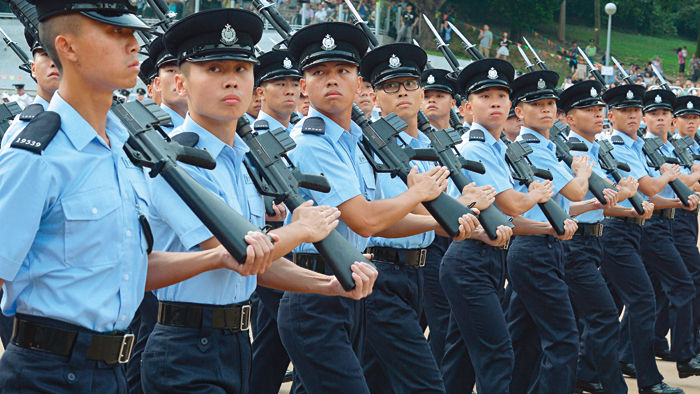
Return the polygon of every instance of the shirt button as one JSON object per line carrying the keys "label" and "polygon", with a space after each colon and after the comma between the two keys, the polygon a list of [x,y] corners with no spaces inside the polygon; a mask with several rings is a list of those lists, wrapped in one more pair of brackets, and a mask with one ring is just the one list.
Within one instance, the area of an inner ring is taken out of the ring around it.
{"label": "shirt button", "polygon": [[98,212],[98,209],[95,207],[92,208],[92,213],[95,214],[99,213]]}
{"label": "shirt button", "polygon": [[129,276],[130,275],[126,274],[123,276],[124,280],[128,281],[129,280]]}
{"label": "shirt button", "polygon": [[122,315],[121,318],[122,321],[125,321],[126,320],[126,316],[124,315]]}
{"label": "shirt button", "polygon": [[129,237],[133,236],[132,235],[132,232],[129,230],[126,231],[126,236]]}

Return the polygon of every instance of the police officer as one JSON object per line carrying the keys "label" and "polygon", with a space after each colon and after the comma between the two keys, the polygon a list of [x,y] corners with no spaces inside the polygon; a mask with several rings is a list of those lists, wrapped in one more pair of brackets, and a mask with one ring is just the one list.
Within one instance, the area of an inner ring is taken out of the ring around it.
{"label": "police officer", "polygon": [[59,72],[55,65],[44,49],[40,42],[36,41],[25,29],[25,38],[31,50],[33,58],[31,69],[32,78],[36,80],[37,86],[37,94],[32,103],[41,105],[43,109],[46,109],[54,93],[58,89],[59,79]]}
{"label": "police officer", "polygon": [[155,90],[159,93],[161,101],[160,108],[170,115],[170,123],[163,126],[165,132],[170,133],[173,129],[182,125],[188,110],[186,97],[180,95],[177,90],[175,82],[175,76],[179,73],[179,69],[177,61],[175,57],[167,51],[163,41],[163,37],[159,36],[152,41],[149,47],[149,58],[153,60],[157,71],[154,83]]}
{"label": "police officer", "polygon": [[[372,167],[356,145],[362,137],[360,128],[351,120],[353,102],[361,80],[358,76],[358,65],[368,46],[367,40],[360,29],[350,24],[336,22],[313,24],[300,30],[292,36],[288,47],[291,54],[298,60],[303,76],[301,83],[302,93],[309,97],[311,104],[308,116],[300,121],[291,132],[297,146],[288,156],[302,172],[323,173],[330,183],[331,192],[326,194],[305,190],[301,191],[318,203],[339,207],[342,220],[337,231],[360,250],[364,250],[369,236],[395,230],[397,224],[421,202],[436,198],[446,183],[447,170],[439,169],[420,174],[415,169],[410,173],[408,190],[394,198],[374,200],[377,187]],[[280,336],[294,364],[295,372],[295,392],[326,392],[365,393],[369,392],[360,361],[363,339],[363,303],[346,299],[286,292],[280,303],[278,321]],[[311,244],[304,244],[295,250],[295,263],[324,272],[328,269]],[[425,215],[416,215],[426,222],[437,226],[433,219]]]}
{"label": "police officer", "polygon": [[[422,311],[423,267],[425,263],[426,247],[434,240],[434,231],[429,231],[407,237],[387,238],[380,236],[371,237],[368,252],[372,253],[380,274],[373,293],[366,301],[367,331],[363,365],[368,385],[373,392],[444,392],[441,375],[418,321]],[[420,76],[428,57],[421,48],[406,42],[379,46],[367,54],[360,64],[361,74],[369,76],[375,93],[375,101],[383,113],[395,113],[409,125],[399,136],[400,143],[416,148],[427,148],[431,141],[418,130],[418,113],[423,99],[420,87]],[[387,173],[377,175],[377,197],[386,199],[396,197],[408,189],[403,182]],[[465,190],[464,205],[477,201],[476,209],[485,209],[493,200],[493,188],[485,187],[478,190]],[[434,163],[415,161],[410,164],[417,167],[421,173],[430,171]],[[407,230],[411,225],[411,218],[407,217],[400,222],[407,235],[417,230]],[[471,215],[471,229],[478,226],[477,219]],[[414,213],[427,214],[417,208]],[[473,235],[471,230],[465,236]]]}
{"label": "police officer", "polygon": [[[251,296],[253,329],[253,358],[251,382],[251,391],[257,393],[278,393],[290,360],[280,340],[276,321],[279,303],[284,292],[277,290],[259,286]],[[262,97],[262,106],[257,119],[267,121],[271,130],[282,128],[288,133],[294,125],[291,122],[292,113],[296,108],[300,95],[299,81],[301,77],[297,64],[286,50],[274,50],[260,56],[254,70],[258,94]]]}
{"label": "police officer", "polygon": [[306,95],[302,92],[301,94],[300,92],[300,98],[298,102],[297,109],[297,113],[302,117],[307,116],[309,110],[310,104],[308,96]]}
{"label": "police officer", "polygon": [[23,109],[34,101],[26,92],[25,88],[25,84],[13,84],[16,90],[16,93],[10,97],[10,101],[14,101]]}
{"label": "police officer", "polygon": [[[142,298],[145,282],[150,289],[183,280],[191,272],[232,265],[236,261],[221,247],[213,251],[186,254],[154,253],[148,256],[147,226],[140,220],[148,214],[149,200],[143,172],[132,164],[123,150],[128,134],[114,115],[108,115],[114,90],[134,86],[139,69],[137,57],[139,46],[133,31],[149,29],[135,14],[136,8],[126,1],[36,1],[41,41],[62,76],[57,93],[52,98],[47,111],[38,115],[30,123],[19,122],[12,126],[21,129],[11,143],[0,150],[0,214],[3,218],[2,239],[9,241],[0,254],[0,282],[4,282],[3,313],[15,316],[13,337],[0,362],[0,392],[127,392],[121,363],[129,361],[134,336],[125,332]],[[250,236],[248,241],[265,240],[264,236]],[[151,275],[147,283],[147,268]]]}
{"label": "police officer", "polygon": [[363,77],[363,79],[360,88],[356,94],[355,103],[362,111],[364,113],[365,117],[371,120],[375,120],[375,93],[372,86],[368,79]]}
{"label": "police officer", "polygon": [[[624,319],[621,325],[621,333],[627,329],[634,365],[621,365],[624,374],[634,373],[641,393],[681,393],[683,390],[667,386],[656,366],[653,351],[653,333],[655,306],[653,290],[649,277],[643,265],[640,252],[642,235],[642,225],[653,213],[654,205],[648,202],[644,202],[644,215],[638,215],[627,200],[618,202],[618,206],[610,209],[615,214],[606,212],[602,239],[603,251],[601,270],[623,303],[628,317]],[[613,132],[609,139],[614,146],[613,155],[616,160],[629,165],[630,172],[619,170],[624,177],[630,175],[639,181],[639,190],[646,195],[654,195],[663,189],[666,184],[677,177],[679,173],[678,168],[665,167],[660,177],[651,177],[647,172],[642,150],[643,141],[637,138],[637,132],[641,119],[641,111],[644,87],[637,85],[626,85],[608,89],[602,96],[603,100],[608,106],[608,116],[613,128]],[[612,175],[607,175],[613,182]],[[624,336],[619,341],[624,343]]]}
{"label": "police officer", "polygon": [[522,119],[515,115],[515,106],[511,104],[511,106],[505,125],[504,123],[503,131],[507,139],[514,142],[520,133],[521,128],[522,124]]}
{"label": "police officer", "polygon": [[[692,303],[695,292],[693,281],[674,243],[671,228],[677,208],[694,212],[700,199],[696,194],[689,197],[689,206],[682,205],[668,184],[660,192],[650,198],[655,207],[654,215],[643,226],[642,237],[646,240],[641,246],[642,260],[649,273],[658,294],[663,293],[667,299],[657,301],[656,309],[660,310],[667,300],[669,304],[668,316],[670,326],[673,327],[671,338],[671,354],[677,365],[680,378],[700,374],[700,361],[695,360],[695,335],[693,331]],[[673,153],[673,147],[667,138],[671,126],[672,112],[675,96],[672,92],[662,89],[653,89],[646,92],[643,98],[644,107],[643,112],[647,130],[645,138],[658,138],[663,144],[660,151],[663,155],[671,157]],[[700,178],[700,168],[693,172],[677,176],[680,180],[692,187]],[[654,175],[657,171],[650,167],[647,172]],[[623,327],[623,339],[629,338],[625,334],[626,328]],[[629,352],[626,360],[631,359]]]}
{"label": "police officer", "polygon": [[[617,354],[619,328],[618,311],[606,283],[598,269],[602,256],[600,237],[603,231],[603,209],[613,207],[618,200],[626,199],[636,194],[637,180],[629,176],[618,183],[619,194],[610,189],[605,189],[604,193],[608,203],[603,207],[589,190],[582,203],[571,203],[571,214],[576,216],[578,223],[578,229],[571,240],[564,243],[565,259],[565,280],[569,288],[572,304],[579,317],[584,322],[581,333],[584,352],[590,353],[595,365],[595,371],[588,370],[586,363],[579,362],[576,385],[576,390],[596,391],[614,393],[627,393],[627,388],[619,366]],[[572,155],[586,154],[593,164],[593,171],[604,179],[607,179],[598,162],[598,145],[595,141],[596,136],[602,132],[604,103],[601,98],[603,86],[593,79],[573,85],[562,92],[559,98],[559,106],[566,115],[566,119],[571,130],[568,137],[569,141],[586,144],[586,152],[571,150]],[[586,205],[592,205],[599,208],[578,214],[579,210],[587,209]],[[596,382],[599,377],[602,384]]]}
{"label": "police officer", "polygon": [[[339,295],[360,299],[370,292],[377,271],[367,264],[355,264],[353,278],[357,287],[346,293],[336,279],[300,268],[282,257],[302,241],[314,242],[324,238],[337,225],[338,211],[326,206],[313,207],[307,203],[296,210],[291,224],[269,232],[275,242],[274,248],[266,252],[271,245],[259,245],[267,259],[236,265],[231,271],[213,270],[193,276],[181,283],[158,290],[159,308],[158,321],[142,355],[142,379],[144,392],[205,391],[247,392],[249,387],[251,348],[248,331],[250,312],[248,300],[258,281],[261,285],[300,292],[313,291],[329,296]],[[264,226],[265,214],[262,198],[243,166],[243,159],[248,149],[235,134],[238,119],[247,108],[254,82],[254,46],[261,37],[263,24],[259,17],[248,11],[237,9],[213,9],[190,15],[171,26],[164,37],[166,47],[177,59],[181,71],[176,78],[177,90],[188,98],[189,113],[182,126],[173,132],[173,138],[189,132],[197,148],[206,149],[217,161],[217,167],[211,171],[187,166],[192,175],[257,226]],[[181,203],[162,179],[156,177],[150,185],[154,196],[152,210],[156,247],[174,251],[210,249],[220,244],[193,214]]]}
{"label": "police officer", "polygon": [[137,100],[139,101],[143,101],[146,96],[146,90],[143,88],[139,87],[136,91],[137,91]]}
{"label": "police officer", "polygon": [[450,128],[450,112],[456,105],[454,93],[455,80],[448,78],[449,71],[440,69],[426,69],[421,76],[421,84],[423,85],[424,99],[421,109],[429,120],[432,126],[439,130]]}
{"label": "police officer", "polygon": [[[258,92],[255,88],[252,94],[252,99],[248,108],[245,114],[244,114],[248,119],[251,124],[256,120],[262,107],[261,97]],[[257,88],[257,85],[254,87]]]}
{"label": "police officer", "polygon": [[155,102],[160,106],[162,102],[161,97],[160,91],[155,89],[155,85],[154,82],[157,75],[157,71],[154,64],[152,59],[149,57],[142,62],[140,67],[141,69],[139,76],[140,79],[146,83],[146,88],[148,96]]}
{"label": "police officer", "polygon": [[[474,239],[451,243],[444,257],[440,269],[440,282],[451,308],[442,366],[443,376],[448,393],[459,393],[472,388],[476,381],[478,392],[499,393],[508,392],[513,370],[513,352],[501,304],[504,294],[504,286],[506,271],[506,251],[500,248],[511,235],[510,229],[500,228],[498,240]],[[549,200],[552,195],[552,183],[535,181],[526,192],[516,191],[505,161],[505,144],[499,139],[510,103],[509,96],[514,70],[510,63],[496,59],[487,59],[474,62],[462,70],[457,79],[457,87],[462,97],[466,98],[464,105],[474,116],[472,127],[463,137],[464,143],[458,147],[464,157],[483,162],[486,170],[484,174],[468,173],[478,186],[491,185],[496,189],[495,205],[507,215],[517,216],[531,208],[537,203]]]}
{"label": "police officer", "polygon": [[[572,307],[568,295],[568,288],[564,280],[564,258],[563,241],[570,240],[577,228],[576,222],[567,218],[564,223],[564,234],[560,235],[551,231],[534,231],[527,235],[517,236],[508,253],[508,269],[513,289],[507,314],[515,358],[511,392],[540,391],[548,392],[555,391],[571,392],[574,388],[578,345],[578,334]],[[569,212],[569,201],[581,201],[588,191],[588,181],[593,165],[586,156],[575,156],[571,165],[571,171],[556,158],[554,145],[547,137],[556,117],[556,88],[559,77],[554,71],[537,71],[521,75],[511,84],[516,115],[524,121],[520,134],[516,140],[529,143],[533,151],[528,157],[535,167],[546,168],[552,173],[555,195],[554,199],[565,212]],[[547,219],[540,207],[535,207],[522,215],[528,219],[548,225]]]}

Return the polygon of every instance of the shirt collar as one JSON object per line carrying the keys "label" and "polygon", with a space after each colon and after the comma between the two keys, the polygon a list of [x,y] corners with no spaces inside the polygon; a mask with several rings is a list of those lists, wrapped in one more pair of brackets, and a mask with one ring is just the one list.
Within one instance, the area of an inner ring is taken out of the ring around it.
{"label": "shirt collar", "polygon": [[[78,150],[83,150],[92,140],[97,138],[99,142],[106,147],[106,143],[99,137],[95,129],[67,102],[56,92],[48,106],[47,111],[52,111],[60,114],[61,122],[61,128],[73,145]],[[108,112],[106,120],[106,130],[110,139],[111,149],[121,148],[128,135],[127,131],[112,113]]]}
{"label": "shirt collar", "polygon": [[33,102],[35,104],[41,104],[45,111],[47,109],[50,103],[44,99],[38,94],[37,94],[34,99]]}
{"label": "shirt collar", "polygon": [[415,138],[411,136],[403,130],[400,134],[399,132],[399,137],[411,147],[414,148],[424,148],[430,146],[430,141],[426,135],[419,130],[417,132],[417,137]]}
{"label": "shirt collar", "polygon": [[623,141],[625,146],[630,147],[635,145],[635,143],[640,141],[639,137],[636,140],[630,137],[626,134],[618,130],[614,129],[612,135],[614,136],[616,135],[621,137]]}
{"label": "shirt collar", "polygon": [[546,138],[540,133],[525,126],[521,126],[521,131],[518,140],[521,140],[524,134],[530,134],[535,136],[539,140],[540,144],[553,151],[556,151],[556,147],[555,147],[553,142]]}
{"label": "shirt collar", "polygon": [[278,128],[283,128],[288,134],[290,130],[292,125],[288,125],[291,127],[286,127],[280,122],[262,110],[259,113],[258,118],[255,120],[263,120],[267,121],[269,126],[269,130],[274,130]]}
{"label": "shirt collar", "polygon": [[[473,122],[469,130],[479,130],[483,131],[485,139],[485,143],[489,145],[497,145],[500,140],[496,140],[490,132],[481,125],[475,122]],[[466,133],[465,136],[467,135]]]}
{"label": "shirt collar", "polygon": [[224,149],[229,148],[233,149],[236,154],[245,154],[249,149],[241,139],[242,138],[235,137],[233,147],[230,147],[213,134],[201,126],[195,121],[188,114],[185,119],[183,125],[175,129],[172,134],[173,135],[183,132],[193,132],[197,134],[199,138],[197,145],[198,148],[205,149],[216,159]]}
{"label": "shirt collar", "polygon": [[599,145],[588,141],[588,140],[578,133],[571,129],[568,138],[575,137],[583,143],[584,143],[588,151],[594,154],[597,154],[599,146]]}
{"label": "shirt collar", "polygon": [[[343,136],[346,131],[334,121],[320,112],[311,106],[308,113],[308,117],[312,117],[316,116],[322,118],[325,124],[325,133],[332,141],[336,142]],[[362,132],[360,127],[353,121],[351,121],[351,125],[349,133],[358,139],[362,139]]]}
{"label": "shirt collar", "polygon": [[171,121],[174,127],[178,127],[182,125],[184,121],[184,119],[181,115],[171,108],[164,103],[161,103],[160,107],[171,116]]}

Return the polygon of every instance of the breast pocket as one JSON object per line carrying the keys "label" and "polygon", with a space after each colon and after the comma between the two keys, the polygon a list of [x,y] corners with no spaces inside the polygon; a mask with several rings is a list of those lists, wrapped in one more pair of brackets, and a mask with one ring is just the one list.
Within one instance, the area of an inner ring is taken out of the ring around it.
{"label": "breast pocket", "polygon": [[81,193],[63,199],[62,208],[65,220],[64,243],[66,264],[73,266],[91,266],[113,264],[118,260],[122,226],[119,194],[116,189],[105,189]]}
{"label": "breast pocket", "polygon": [[364,194],[367,199],[374,199],[376,190],[376,180],[374,171],[370,164],[363,157],[360,163],[361,176],[364,187]]}
{"label": "breast pocket", "polygon": [[257,224],[254,219],[252,224],[260,225],[264,225],[265,214],[266,214],[263,197],[258,192],[252,180],[246,172],[244,175],[245,187],[245,196],[240,202],[243,204],[248,204],[248,208],[251,216],[252,217],[257,219]]}

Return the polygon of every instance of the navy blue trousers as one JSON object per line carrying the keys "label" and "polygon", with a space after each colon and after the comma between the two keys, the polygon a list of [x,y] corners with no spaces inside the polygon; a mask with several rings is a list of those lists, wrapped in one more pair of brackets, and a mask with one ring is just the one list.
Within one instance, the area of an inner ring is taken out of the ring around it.
{"label": "navy blue trousers", "polygon": [[[10,339],[12,334],[13,327],[13,323],[14,317],[6,316],[0,312],[0,340],[2,344],[5,349],[8,347]],[[0,300],[2,299],[3,293],[2,287],[0,285]]]}
{"label": "navy blue trousers", "polygon": [[427,248],[426,265],[422,268],[424,280],[423,293],[423,304],[424,314],[427,321],[427,325],[430,330],[428,340],[433,356],[439,368],[441,366],[450,314],[450,305],[440,284],[439,273],[442,259],[452,241],[450,238],[436,235],[435,239],[431,245]]}
{"label": "navy blue trousers", "polygon": [[91,343],[91,331],[86,330],[72,325],[44,318],[34,318],[27,316],[21,317],[43,324],[65,329],[78,331],[78,335],[74,344],[72,354],[66,357],[45,352],[18,347],[12,344],[7,347],[0,361],[0,392],[7,393],[116,393],[122,394],[127,393],[127,385],[122,364],[108,365],[104,362],[85,359]]}
{"label": "navy blue trousers", "polygon": [[[676,361],[687,361],[695,356],[695,340],[693,314],[693,300],[695,296],[695,289],[691,275],[674,243],[671,227],[673,220],[659,217],[654,217],[645,223],[642,229],[642,234],[644,241],[641,246],[641,253],[643,262],[648,272],[654,281],[658,281],[658,286],[665,296],[664,305],[668,299],[668,323],[671,329],[671,353]],[[628,344],[623,343],[625,352],[630,353]],[[629,337],[623,334],[623,338],[627,339]]]}
{"label": "navy blue trousers", "polygon": [[253,359],[251,385],[251,392],[258,394],[274,394],[278,393],[290,361],[279,335],[277,323],[277,317],[280,301],[284,292],[259,286],[251,296],[252,310],[252,322],[253,338],[252,349]]}
{"label": "navy blue trousers", "polygon": [[379,274],[372,293],[366,300],[366,325],[365,348],[362,360],[366,381],[372,393],[445,393],[444,387],[439,369],[419,323],[419,318],[422,308],[423,269],[375,260]]}
{"label": "navy blue trousers", "polygon": [[340,297],[332,297],[314,294],[305,294],[285,292],[280,302],[277,320],[280,337],[294,365],[295,374],[293,392],[298,393],[370,393],[368,388],[360,361],[362,356],[365,326],[364,311],[364,300],[358,301]]}
{"label": "navy blue trousers", "polygon": [[158,309],[158,301],[155,295],[151,292],[145,292],[144,297],[131,323],[129,330],[136,335],[136,342],[132,351],[132,356],[126,367],[126,375],[129,394],[138,394],[143,393],[141,381],[141,356],[146,345],[148,338],[154,327],[157,321]]}
{"label": "navy blue trousers", "polygon": [[212,310],[205,307],[201,328],[189,328],[168,326],[157,323],[148,340],[142,356],[142,369],[141,374],[144,393],[191,393],[196,392],[219,393],[237,393],[244,394],[249,392],[252,356],[249,331],[234,333],[230,330],[212,329]]}
{"label": "navy blue trousers", "polygon": [[562,242],[552,236],[526,236],[518,235],[511,244],[507,257],[509,274],[512,283],[513,291],[507,313],[508,326],[511,337],[515,360],[511,385],[511,393],[551,393],[555,392],[568,393],[573,392],[575,382],[579,340],[574,314],[569,297],[569,290],[564,280],[564,259]]}
{"label": "navy blue trousers", "polygon": [[637,371],[637,379],[639,387],[647,387],[659,383],[663,378],[657,368],[653,352],[653,344],[655,301],[652,285],[641,258],[640,250],[641,246],[642,228],[635,224],[607,218],[604,222],[604,230],[602,239],[603,251],[603,257],[601,269],[625,307],[625,315],[621,323],[621,329],[620,344],[626,343],[622,335],[628,335],[631,349],[632,359]]}
{"label": "navy blue trousers", "polygon": [[444,256],[440,272],[440,280],[451,307],[451,311],[442,369],[447,393],[457,393],[470,392],[476,383],[478,393],[508,393],[513,367],[513,352],[504,314],[501,305],[504,292],[506,252],[475,240],[466,240],[459,242],[453,242]]}
{"label": "navy blue trousers", "polygon": [[[582,354],[590,353],[594,363],[595,371],[589,370],[586,362],[579,362],[577,375],[577,379],[586,382],[594,382],[600,380],[607,393],[627,393],[627,388],[618,363],[619,331],[618,311],[606,284],[598,268],[602,258],[602,247],[600,238],[577,235],[570,240],[563,243],[565,254],[565,281],[569,288],[570,298],[576,314],[584,322],[581,332]],[[581,360],[586,358],[582,355]]]}

